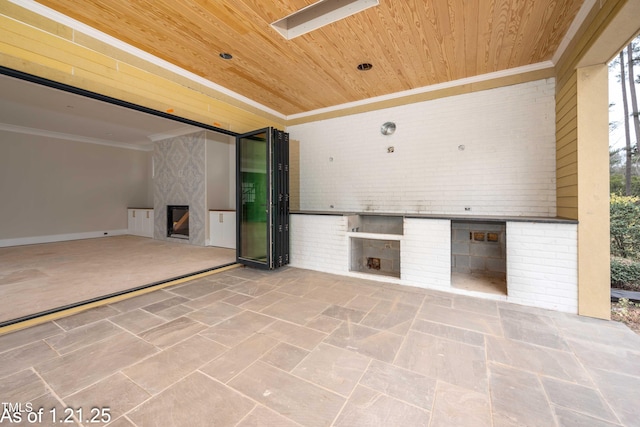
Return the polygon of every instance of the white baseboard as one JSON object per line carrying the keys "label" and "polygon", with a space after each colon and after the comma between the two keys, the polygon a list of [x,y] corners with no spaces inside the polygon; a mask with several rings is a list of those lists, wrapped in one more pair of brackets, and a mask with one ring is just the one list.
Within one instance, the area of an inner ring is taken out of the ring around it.
{"label": "white baseboard", "polygon": [[113,230],[65,234],[38,236],[20,238],[0,239],[0,247],[7,247],[55,242],[86,239],[124,235],[129,234],[127,229],[122,229],[120,230]]}

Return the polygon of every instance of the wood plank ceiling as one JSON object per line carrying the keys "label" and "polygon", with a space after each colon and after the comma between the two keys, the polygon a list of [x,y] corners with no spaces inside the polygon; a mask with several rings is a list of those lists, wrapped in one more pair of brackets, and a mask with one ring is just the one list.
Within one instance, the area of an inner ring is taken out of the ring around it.
{"label": "wood plank ceiling", "polygon": [[[551,59],[584,0],[380,0],[380,5],[291,40],[286,40],[271,27],[271,23],[315,2],[310,0],[38,0],[42,4],[260,103],[285,115],[290,115],[368,98],[537,63]],[[357,65],[363,62],[374,64],[370,71],[357,71]],[[227,62],[219,57],[220,52],[232,53],[233,59]]]}

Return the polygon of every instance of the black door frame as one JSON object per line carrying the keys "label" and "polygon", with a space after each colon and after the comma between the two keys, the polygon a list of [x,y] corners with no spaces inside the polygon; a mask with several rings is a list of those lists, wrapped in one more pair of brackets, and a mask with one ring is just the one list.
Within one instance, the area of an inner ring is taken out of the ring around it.
{"label": "black door frame", "polygon": [[[271,270],[289,264],[289,134],[271,127],[267,127],[236,136],[236,246],[237,262],[252,267]],[[267,199],[266,203],[267,217],[267,239],[266,258],[264,262],[242,257],[240,253],[242,246],[243,235],[241,230],[243,219],[242,208],[241,139],[264,133],[266,135],[265,148],[266,152],[267,188]]]}

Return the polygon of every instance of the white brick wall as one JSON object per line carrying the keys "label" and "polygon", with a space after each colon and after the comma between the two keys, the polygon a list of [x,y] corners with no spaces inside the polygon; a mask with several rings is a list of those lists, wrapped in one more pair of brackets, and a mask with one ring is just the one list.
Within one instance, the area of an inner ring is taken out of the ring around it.
{"label": "white brick wall", "polygon": [[[291,138],[300,141],[300,188],[301,210],[331,210],[363,212],[387,212],[555,216],[555,80],[547,79],[494,89],[288,127]],[[390,136],[381,136],[380,127],[386,120],[397,123],[397,132]],[[394,146],[394,153],[387,153],[388,146]],[[471,207],[471,212],[464,212],[465,205]],[[463,152],[457,148],[461,145],[466,146]]]}
{"label": "white brick wall", "polygon": [[349,258],[347,231],[347,216],[322,215],[290,215],[290,266],[331,273],[344,274],[348,271]]}
{"label": "white brick wall", "polygon": [[534,306],[572,313],[577,313],[578,305],[577,242],[577,224],[557,224],[518,222],[508,222],[507,227],[507,273],[508,301],[526,305]]}
{"label": "white brick wall", "polygon": [[404,237],[401,244],[401,278],[403,282],[409,285],[428,288],[439,287],[449,288],[451,284],[451,222],[447,220],[404,219]]}

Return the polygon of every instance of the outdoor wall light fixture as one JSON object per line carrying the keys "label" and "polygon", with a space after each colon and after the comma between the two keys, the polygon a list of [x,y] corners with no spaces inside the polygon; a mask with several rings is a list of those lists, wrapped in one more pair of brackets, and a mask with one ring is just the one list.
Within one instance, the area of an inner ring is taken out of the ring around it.
{"label": "outdoor wall light fixture", "polygon": [[381,130],[382,135],[391,135],[395,132],[396,128],[396,124],[393,122],[385,122],[381,127],[380,132]]}

